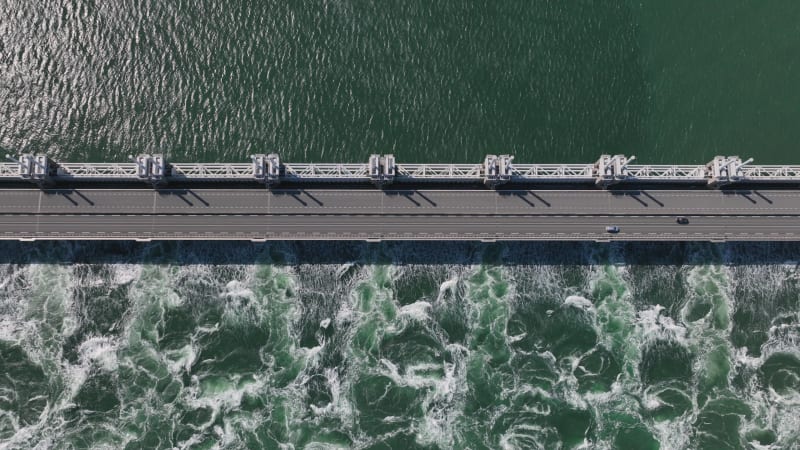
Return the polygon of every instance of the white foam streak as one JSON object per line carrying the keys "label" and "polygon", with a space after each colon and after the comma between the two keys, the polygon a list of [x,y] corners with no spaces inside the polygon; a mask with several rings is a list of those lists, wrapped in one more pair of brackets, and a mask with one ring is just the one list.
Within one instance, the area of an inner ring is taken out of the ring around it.
{"label": "white foam streak", "polygon": [[113,339],[106,337],[93,337],[84,341],[79,348],[80,364],[83,367],[94,365],[105,371],[110,372],[117,370],[118,366],[117,355],[116,355],[118,344]]}
{"label": "white foam streak", "polygon": [[655,438],[659,441],[661,449],[668,450],[688,449],[693,447],[690,444],[690,440],[693,434],[691,417],[684,416],[674,421],[656,421],[651,425]]}
{"label": "white foam streak", "polygon": [[124,264],[117,264],[112,266],[113,268],[113,274],[112,283],[117,286],[133,282],[139,279],[142,273],[142,265]]}
{"label": "white foam streak", "polygon": [[31,329],[33,324],[29,322],[23,322],[1,318],[0,321],[0,340],[8,342],[18,343],[25,339],[28,334],[36,331]]}
{"label": "white foam streak", "polygon": [[252,290],[248,288],[245,284],[240,281],[236,280],[231,280],[226,286],[225,292],[221,293],[224,298],[241,299],[254,300],[254,294]]}
{"label": "white foam streak", "polygon": [[404,306],[400,308],[400,315],[412,319],[422,322],[426,321],[429,317],[429,312],[431,308],[431,304],[427,302],[423,301],[419,301],[414,303]]}
{"label": "white foam streak", "polygon": [[793,323],[774,325],[768,330],[768,339],[761,347],[762,355],[769,355],[778,352],[787,352],[800,355],[800,321],[796,317]]}
{"label": "white foam streak", "polygon": [[572,295],[567,297],[564,301],[563,305],[569,307],[573,307],[578,309],[587,310],[594,310],[594,306],[592,302],[584,297],[575,295]]}
{"label": "white foam streak", "polygon": [[342,394],[343,387],[338,372],[335,368],[325,368],[324,373],[326,384],[331,395],[331,401],[321,408],[312,404],[310,406],[315,416],[328,417],[337,417],[345,420],[345,422],[349,422],[348,418],[352,417],[352,406]]}
{"label": "white foam streak", "polygon": [[197,356],[197,351],[194,344],[188,344],[180,348],[165,352],[165,356],[168,361],[168,369],[173,376],[177,376],[183,372],[190,373],[192,365],[195,363]]}
{"label": "white foam streak", "polygon": [[441,284],[439,288],[439,296],[437,300],[441,300],[443,296],[448,292],[455,292],[455,290],[459,280],[458,276],[449,279]]}
{"label": "white foam streak", "polygon": [[523,439],[526,441],[534,440],[532,449],[539,450],[545,450],[545,445],[533,439],[533,436],[542,436],[552,432],[551,430],[537,425],[527,424],[515,424],[500,437],[500,445],[503,450],[517,450],[519,447],[514,441],[518,439]]}
{"label": "white foam streak", "polygon": [[665,308],[658,304],[647,309],[637,312],[637,318],[636,325],[641,331],[641,335],[650,340],[674,340],[684,345],[688,345],[687,336],[687,329],[683,326],[676,324],[674,320],[668,316],[661,313]]}
{"label": "white foam streak", "polygon": [[428,393],[423,404],[427,411],[424,421],[420,426],[417,441],[424,445],[431,444],[436,444],[441,447],[447,447],[452,446],[454,426],[460,415],[467,390],[466,375],[466,361],[469,356],[469,349],[457,344],[450,344],[445,348],[451,355],[452,363],[444,363],[444,377],[434,381],[432,391]]}

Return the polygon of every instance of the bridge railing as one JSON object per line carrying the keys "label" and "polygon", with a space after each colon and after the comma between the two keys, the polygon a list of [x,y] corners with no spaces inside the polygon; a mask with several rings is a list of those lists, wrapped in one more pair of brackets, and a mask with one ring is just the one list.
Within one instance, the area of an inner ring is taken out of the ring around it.
{"label": "bridge railing", "polygon": [[249,180],[253,178],[253,168],[252,164],[189,164],[182,163],[178,164],[171,164],[170,178],[189,180],[206,180],[210,181],[231,180]]}
{"label": "bridge railing", "polygon": [[465,181],[481,181],[483,176],[482,169],[482,165],[478,164],[396,164],[394,179],[396,181]]}
{"label": "bridge railing", "polygon": [[77,179],[94,180],[133,180],[137,179],[137,166],[133,163],[60,163],[56,169],[56,175],[58,178],[79,180]]}
{"label": "bridge railing", "polygon": [[0,163],[0,179],[11,179],[15,180],[20,178],[19,170],[19,163]]}
{"label": "bridge railing", "polygon": [[800,166],[761,165],[740,167],[738,175],[741,179],[756,181],[782,181],[789,180],[796,181],[800,180]]}
{"label": "bridge railing", "polygon": [[293,181],[307,180],[322,181],[348,181],[352,180],[361,181],[369,181],[370,177],[368,164],[318,164],[314,163],[308,164],[289,164],[283,163],[283,177],[288,180]]}
{"label": "bridge railing", "polygon": [[644,181],[687,182],[705,181],[707,175],[705,166],[701,165],[629,165],[626,167],[625,178],[631,181],[641,180]]}
{"label": "bridge railing", "polygon": [[0,163],[0,180],[24,180],[42,184],[61,181],[144,181],[156,184],[172,181],[254,181],[271,185],[283,182],[370,182],[380,185],[399,182],[483,182],[491,188],[507,183],[595,183],[603,187],[628,183],[689,183],[721,186],[733,183],[800,183],[800,165],[751,165],[752,159],[744,161],[735,156],[718,156],[706,165],[652,165],[630,164],[636,158],[622,155],[603,155],[593,164],[515,164],[511,155],[488,155],[482,164],[416,164],[396,163],[393,155],[371,155],[367,163],[342,164],[338,163],[282,163],[277,154],[254,155],[251,163],[168,163],[162,155],[140,155],[125,163],[73,163],[52,161],[44,155],[21,154],[17,158],[7,155],[10,162]]}
{"label": "bridge railing", "polygon": [[543,181],[557,181],[562,180],[567,181],[571,180],[592,182],[596,176],[595,173],[595,166],[592,164],[513,164],[511,167],[511,180],[526,181],[542,180]]}

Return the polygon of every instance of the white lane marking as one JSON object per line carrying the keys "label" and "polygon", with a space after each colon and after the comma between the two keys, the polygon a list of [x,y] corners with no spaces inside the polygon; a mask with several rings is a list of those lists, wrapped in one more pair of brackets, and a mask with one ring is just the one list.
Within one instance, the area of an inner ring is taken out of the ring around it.
{"label": "white lane marking", "polygon": [[[266,213],[277,213],[274,211],[292,211],[296,210],[333,212],[338,211],[376,211],[374,206],[358,206],[342,205],[340,206],[280,206],[268,208],[261,206],[170,206],[165,208],[169,210],[208,210],[229,211],[246,210],[253,211],[260,210]],[[748,217],[752,215],[740,215],[734,216],[725,213],[738,212],[750,212],[754,213],[764,211],[800,214],[800,204],[796,207],[707,207],[672,208],[663,211],[663,216],[678,215],[686,215],[697,216],[700,211],[705,213],[714,212],[731,217]],[[552,214],[543,212],[539,214],[531,214],[529,210],[520,210],[516,212],[510,209],[495,213],[482,206],[441,206],[434,208],[425,208],[425,211],[471,211],[487,214],[498,215],[512,215],[543,216]],[[546,211],[553,211],[557,210],[566,211],[573,209],[583,212],[612,212],[616,215],[640,215],[643,209],[635,208],[608,208],[573,205],[550,209]],[[99,211],[132,211],[135,215],[142,206],[96,206],[92,208]],[[418,207],[395,206],[386,206],[383,214],[392,214],[392,211],[421,211]],[[75,209],[71,206],[48,206],[48,210],[58,211]],[[426,212],[419,212],[423,214],[430,214]]]}
{"label": "white lane marking", "polygon": [[[624,227],[664,228],[668,231],[681,230],[705,229],[709,228],[716,229],[723,225],[730,227],[746,227],[773,228],[800,227],[800,222],[793,217],[786,223],[758,223],[767,221],[753,217],[745,223],[723,222],[728,217],[719,217],[711,223],[696,223],[679,227],[657,221],[639,221],[637,217],[627,218],[612,218],[600,216],[590,217],[580,216],[504,217],[511,220],[499,221],[493,216],[453,216],[451,220],[443,220],[439,217],[417,216],[400,216],[398,224],[451,225],[461,225],[465,218],[471,219],[469,225],[518,226],[531,226],[535,227],[548,226],[591,226],[580,220],[590,218],[608,220],[617,219]],[[111,223],[122,220],[128,221],[135,219],[145,220],[149,218],[171,218],[176,222],[197,221],[196,217],[213,218],[216,222],[237,221],[247,218],[249,222],[262,223],[265,219],[280,222],[280,219],[299,218],[318,218],[317,222],[309,225],[314,226],[320,223],[349,221],[347,223],[356,223],[353,216],[305,215],[200,215],[177,215],[167,214],[145,215],[138,214],[132,215],[61,214],[57,215],[6,214],[0,216],[7,219],[16,218],[46,218],[48,223],[61,223],[58,218],[82,218],[74,222],[87,222],[83,219],[92,218],[91,223]],[[373,224],[386,224],[387,222],[383,216],[371,216]],[[236,216],[240,219],[231,219]],[[566,221],[563,219],[576,219]]]}
{"label": "white lane marking", "polygon": [[152,218],[150,230],[150,234],[151,234],[155,231],[155,227],[157,208],[157,203],[158,195],[157,191],[153,188],[153,197],[152,214]]}
{"label": "white lane marking", "polygon": [[41,210],[41,206],[43,194],[43,193],[40,189],[38,197],[37,216],[36,227],[35,232],[38,233],[39,231],[39,226]]}
{"label": "white lane marking", "polygon": [[[401,189],[387,193],[402,192],[416,192],[444,197],[460,197],[465,194],[486,196],[491,195],[501,199],[503,193],[508,194],[524,194],[535,193],[547,198],[586,197],[594,197],[601,196],[611,199],[625,200],[632,196],[619,191],[603,191],[587,189],[582,190],[578,189],[567,190],[559,189],[527,189],[499,191],[468,189],[462,190],[416,189],[410,188],[406,191]],[[658,190],[638,190],[646,192],[654,197],[660,196],[659,201],[684,198],[695,198],[718,199],[733,201],[746,201],[745,195],[752,195],[752,190],[726,191],[682,191]],[[352,196],[365,196],[386,195],[381,191],[366,189],[357,190],[349,189],[306,189],[301,186],[296,189],[288,190],[275,190],[269,191],[269,197],[277,197],[299,191],[306,191],[312,193],[316,196],[331,196],[335,197]],[[220,197],[229,196],[233,193],[240,197],[245,196],[259,196],[265,193],[260,189],[193,189],[194,192],[211,197]],[[148,189],[137,189],[115,190],[100,188],[82,189],[82,191],[101,193],[106,196],[134,196],[152,191]],[[778,190],[767,190],[762,191],[771,198],[798,198],[800,194],[796,191]],[[185,191],[174,189],[163,189],[155,192],[169,194]],[[6,195],[17,195],[17,193],[31,192],[31,190],[7,191],[1,191]],[[48,189],[46,193],[68,192],[70,189]],[[760,204],[770,202],[765,200],[753,199]]]}

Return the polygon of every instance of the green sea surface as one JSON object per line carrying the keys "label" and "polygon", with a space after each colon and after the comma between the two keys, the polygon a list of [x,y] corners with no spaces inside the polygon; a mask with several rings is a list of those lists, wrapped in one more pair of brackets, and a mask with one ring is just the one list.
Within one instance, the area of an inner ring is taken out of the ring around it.
{"label": "green sea surface", "polygon": [[[787,449],[800,447],[800,246],[794,244],[394,243],[97,243],[0,243],[0,448],[553,449]],[[487,153],[513,153],[519,163],[594,162],[601,153],[635,154],[642,163],[702,164],[718,154],[738,155],[769,164],[800,164],[800,3],[793,1],[497,1],[184,1],[0,0],[0,153],[45,152],[58,161],[126,161],[128,153],[165,152],[172,161],[246,162],[252,153],[278,152],[285,162],[364,162],[370,153],[395,153],[398,162],[480,162]]]}
{"label": "green sea surface", "polygon": [[629,1],[606,2],[504,1],[500,2],[346,1],[299,2],[193,1],[1,1],[0,10],[7,12],[0,24],[0,145],[4,151],[42,151],[67,160],[124,160],[128,153],[163,152],[176,161],[246,161],[251,153],[278,152],[289,162],[362,161],[372,152],[393,152],[401,162],[480,162],[486,153],[511,152],[521,162],[594,162],[601,153],[622,152],[652,163],[704,163],[717,154],[740,154],[764,163],[796,164],[800,137],[800,90],[796,89],[800,71],[800,8],[796,1]]}

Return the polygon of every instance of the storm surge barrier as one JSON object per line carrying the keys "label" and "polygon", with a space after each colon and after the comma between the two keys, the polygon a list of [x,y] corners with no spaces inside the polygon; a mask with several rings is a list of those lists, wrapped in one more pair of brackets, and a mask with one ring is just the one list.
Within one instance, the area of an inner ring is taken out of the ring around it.
{"label": "storm surge barrier", "polygon": [[79,182],[146,182],[155,186],[177,182],[258,182],[270,187],[286,184],[325,182],[334,183],[372,183],[380,187],[396,183],[482,183],[492,188],[507,184],[537,184],[594,185],[606,188],[614,185],[661,184],[726,186],[732,184],[783,184],[800,183],[800,165],[755,165],[752,158],[744,161],[737,156],[718,156],[704,165],[650,165],[634,164],[635,156],[603,155],[592,164],[517,164],[512,155],[487,155],[481,164],[417,164],[396,162],[394,155],[372,154],[365,163],[293,163],[282,161],[277,153],[252,155],[250,163],[171,163],[161,154],[143,154],[130,158],[130,162],[108,163],[77,163],[56,161],[46,155],[25,153],[16,156],[5,155],[9,162],[0,163],[0,182],[25,180],[42,185]]}

